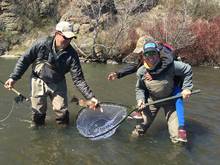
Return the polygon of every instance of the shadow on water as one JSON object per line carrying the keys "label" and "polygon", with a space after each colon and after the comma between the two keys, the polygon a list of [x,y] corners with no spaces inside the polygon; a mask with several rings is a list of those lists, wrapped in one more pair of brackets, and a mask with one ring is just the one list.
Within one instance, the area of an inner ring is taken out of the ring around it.
{"label": "shadow on water", "polygon": [[199,139],[206,139],[211,133],[211,132],[208,127],[209,126],[207,126],[200,122],[192,119],[189,119],[185,122],[187,123],[186,126],[188,134],[187,133],[188,137],[188,142],[186,146],[189,151],[193,151],[192,150],[195,146],[196,145],[197,145]]}

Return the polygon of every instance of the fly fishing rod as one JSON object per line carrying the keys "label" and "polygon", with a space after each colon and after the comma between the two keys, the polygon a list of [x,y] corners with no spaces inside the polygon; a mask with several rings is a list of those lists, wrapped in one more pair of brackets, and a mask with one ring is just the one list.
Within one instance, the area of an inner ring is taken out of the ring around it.
{"label": "fly fishing rod", "polygon": [[[22,94],[14,88],[11,88],[11,91],[15,93],[17,96],[15,99],[16,103],[23,102],[23,100],[28,101],[29,101],[29,98],[28,98]],[[5,83],[4,82],[0,80],[0,83],[4,86]]]}

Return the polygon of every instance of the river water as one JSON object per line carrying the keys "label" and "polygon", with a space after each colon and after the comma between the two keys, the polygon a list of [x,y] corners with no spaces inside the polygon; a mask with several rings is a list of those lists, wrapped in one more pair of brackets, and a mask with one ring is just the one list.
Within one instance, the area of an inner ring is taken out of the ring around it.
{"label": "river water", "polygon": [[[131,165],[135,164],[152,165],[208,165],[217,165],[220,161],[220,115],[219,111],[220,103],[220,89],[219,85],[220,79],[220,70],[204,67],[193,67],[194,76],[193,79],[195,89],[202,89],[201,93],[192,96],[189,101],[185,103],[185,108],[186,124],[188,132],[188,143],[185,145],[174,145],[169,141],[166,123],[162,110],[158,115],[152,126],[148,131],[146,135],[137,139],[130,136],[132,130],[136,123],[135,121],[126,121],[119,127],[114,135],[104,140],[92,141],[81,136],[78,132],[75,126],[76,117],[81,107],[71,103],[69,105],[71,126],[68,128],[61,128],[56,125],[54,114],[49,105],[45,128],[34,130],[29,128],[31,113],[29,103],[13,104],[13,98],[15,95],[1,87],[0,94],[0,164],[9,165],[72,165],[103,165]],[[128,105],[135,105],[134,84],[135,86],[135,74],[116,81],[109,81],[105,78],[108,73],[122,67],[122,65],[84,64],[83,68],[86,80],[93,90],[99,100],[106,101]],[[0,59],[0,80],[5,81],[13,68],[16,60],[12,60]],[[20,81],[16,85],[16,89],[25,95],[29,97],[29,78],[30,70],[28,70]],[[69,100],[73,94],[79,97],[82,97],[73,86],[69,75],[67,75],[68,90]]]}

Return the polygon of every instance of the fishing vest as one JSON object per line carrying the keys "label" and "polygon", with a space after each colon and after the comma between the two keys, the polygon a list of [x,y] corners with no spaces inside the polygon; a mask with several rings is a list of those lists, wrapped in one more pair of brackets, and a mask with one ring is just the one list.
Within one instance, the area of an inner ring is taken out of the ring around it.
{"label": "fishing vest", "polygon": [[168,70],[162,74],[157,75],[154,79],[150,81],[146,79],[144,81],[145,84],[147,89],[148,89],[149,95],[151,97],[154,99],[161,99],[170,96],[172,94],[174,87],[174,75],[175,77],[174,70],[174,65],[171,65]]}
{"label": "fishing vest", "polygon": [[33,76],[41,79],[46,83],[56,83],[63,80],[65,78],[64,75],[59,72],[54,64],[50,64],[55,62],[54,56],[45,45],[43,48],[38,51],[38,57],[33,63],[32,68],[32,72]]}

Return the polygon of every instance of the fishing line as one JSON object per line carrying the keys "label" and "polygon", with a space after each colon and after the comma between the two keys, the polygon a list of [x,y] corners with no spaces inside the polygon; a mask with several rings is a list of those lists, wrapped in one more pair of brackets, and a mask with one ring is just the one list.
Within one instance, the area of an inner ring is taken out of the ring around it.
{"label": "fishing line", "polygon": [[15,101],[13,99],[12,104],[12,105],[11,109],[7,115],[7,116],[0,120],[0,122],[1,126],[4,126],[2,127],[0,127],[0,129],[4,129],[5,125],[2,125],[2,123],[8,119],[11,115],[14,110],[15,105]]}
{"label": "fishing line", "polygon": [[11,115],[14,109],[15,105],[15,101],[13,99],[12,104],[12,106],[8,114],[7,115],[7,116],[0,120],[0,122],[3,122],[7,120]]}

